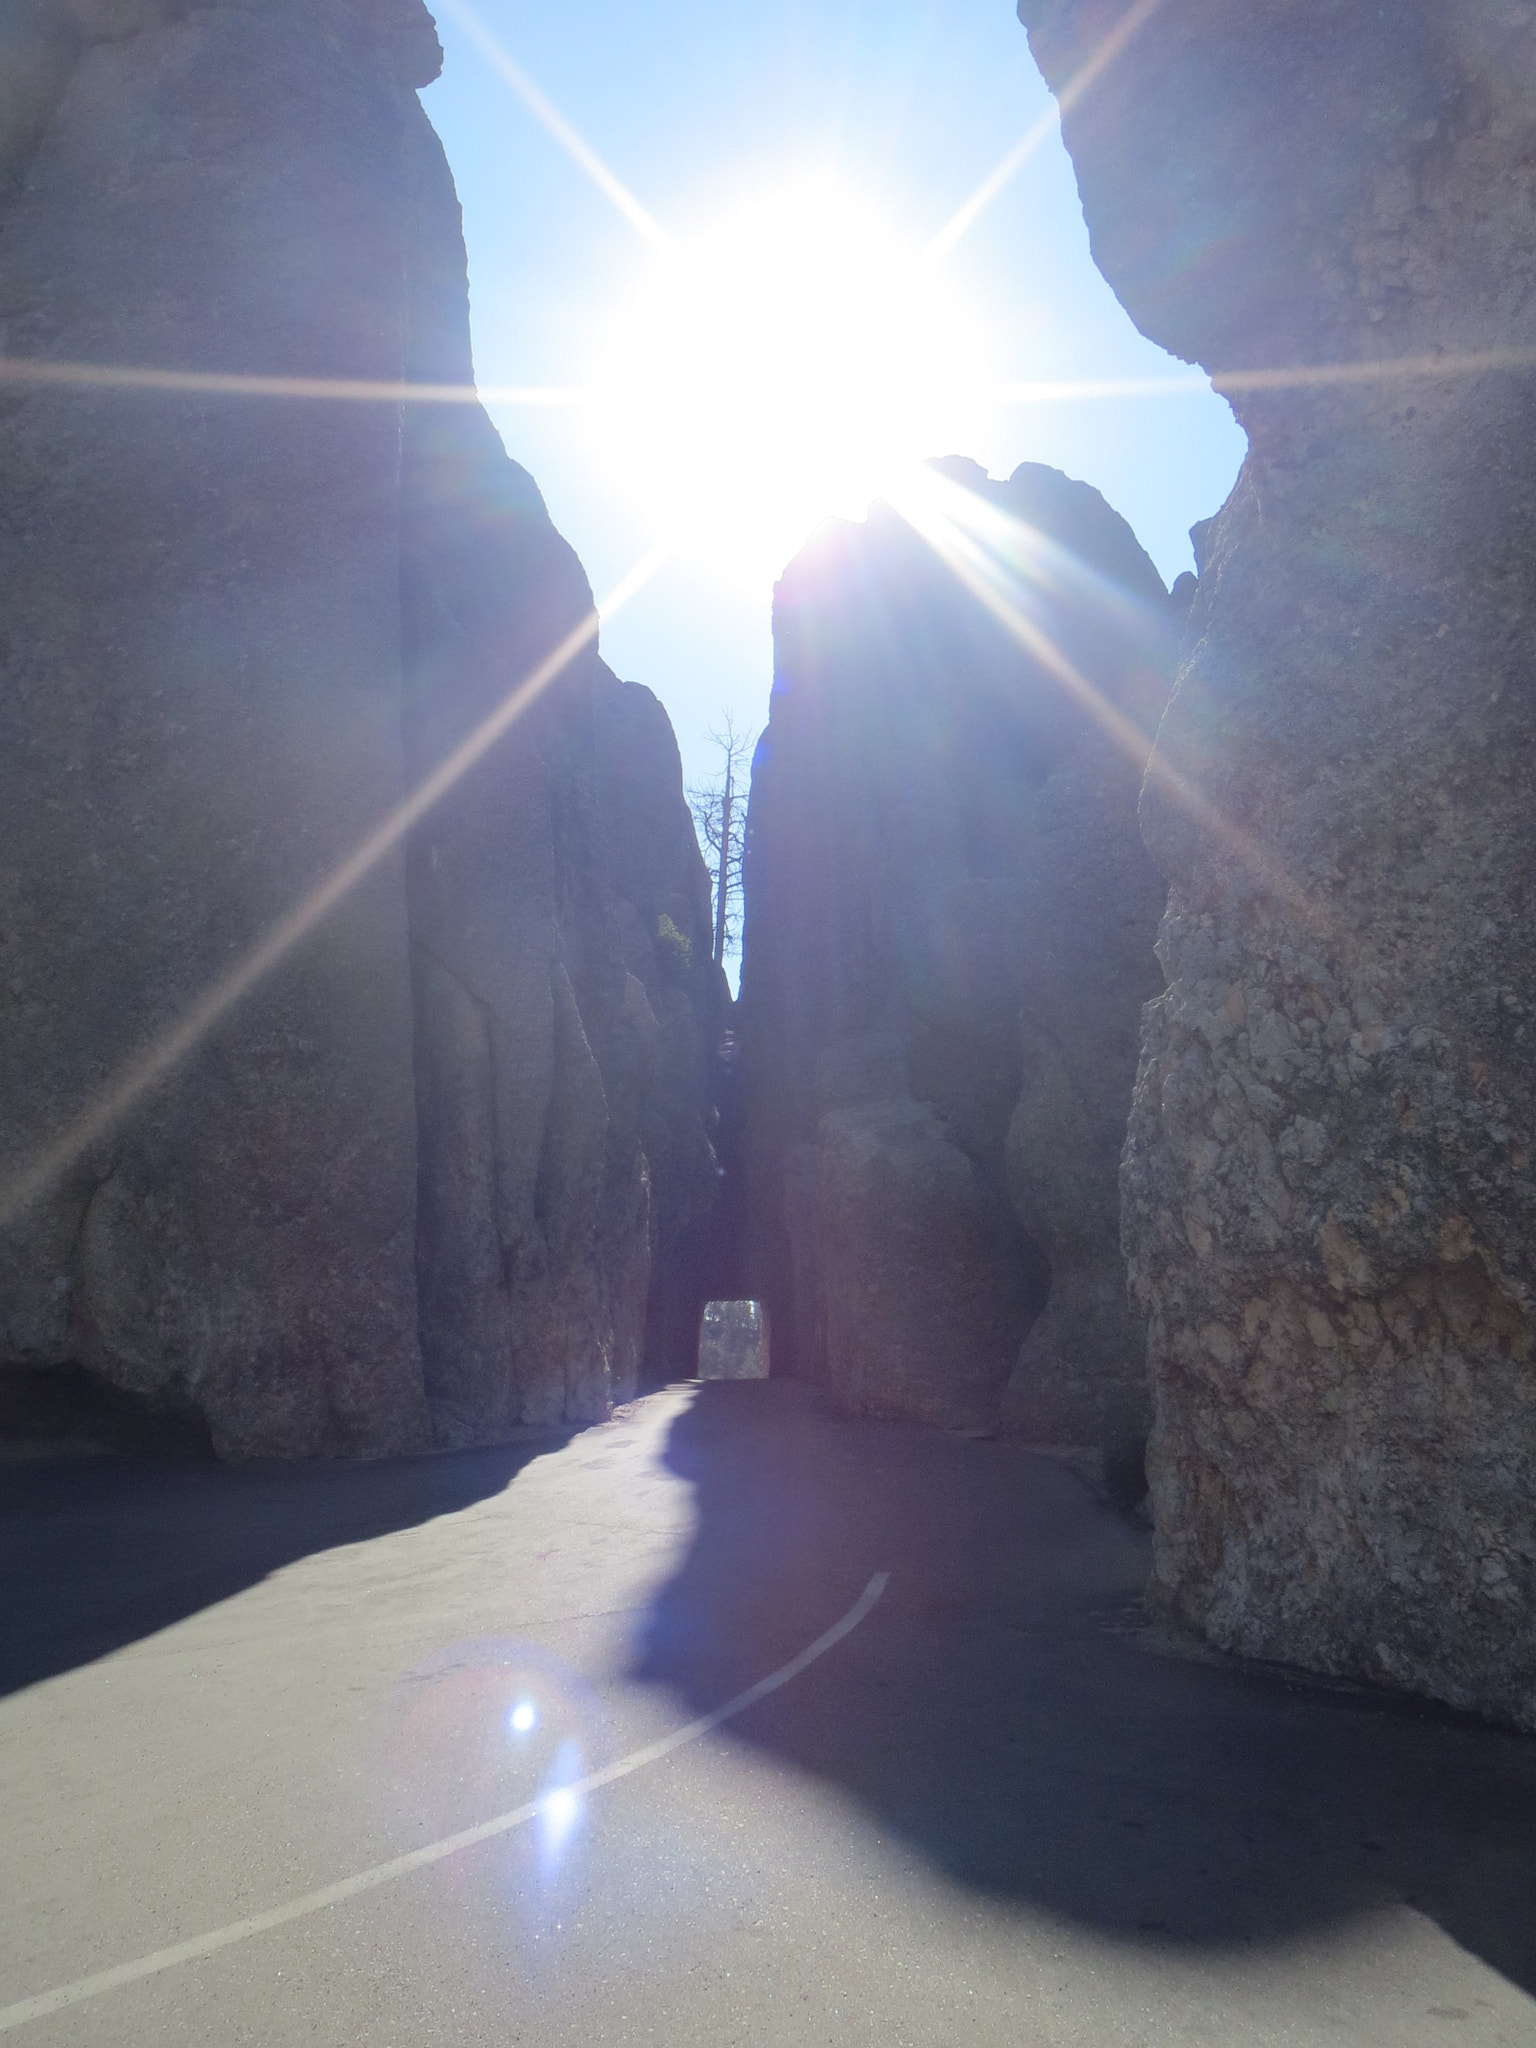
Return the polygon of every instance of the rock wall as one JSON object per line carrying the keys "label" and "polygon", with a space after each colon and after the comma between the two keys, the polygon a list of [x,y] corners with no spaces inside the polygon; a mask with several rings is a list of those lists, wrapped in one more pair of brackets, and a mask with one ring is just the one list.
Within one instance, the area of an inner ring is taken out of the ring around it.
{"label": "rock wall", "polygon": [[[1183,357],[1223,374],[1251,449],[1233,496],[1211,528],[1183,666],[1142,800],[1146,842],[1172,886],[1159,946],[1168,987],[1149,1014],[1124,1173],[1126,1250],[1152,1335],[1157,1591],[1221,1645],[1401,1685],[1536,1729],[1536,1238],[1533,885],[1536,724],[1536,8],[1503,0],[1410,0],[1386,10],[1304,0],[1262,10],[1166,0],[1063,120],[1099,265],[1143,331]],[[1116,0],[1021,0],[1033,52],[1055,88],[1073,76],[1121,13]]]}
{"label": "rock wall", "polygon": [[1144,1332],[1125,1302],[1115,1178],[1134,1077],[1139,1010],[1158,980],[1151,944],[1163,893],[1135,828],[1136,788],[1169,682],[1170,602],[1127,525],[1088,487],[1031,464],[1001,485],[959,460],[934,465],[907,516],[877,505],[865,525],[829,528],[790,565],[775,595],[775,691],[754,767],[748,829],[742,991],[738,1009],[740,1115],[729,1166],[744,1209],[746,1291],[768,1303],[771,1369],[819,1380],[845,1408],[970,1428],[1005,1424],[1044,1440],[1094,1443],[1145,1418]]}
{"label": "rock wall", "polygon": [[[710,893],[667,716],[649,690],[620,682],[587,650],[486,761],[471,770],[413,839],[409,863],[421,1156],[417,1256],[425,1381],[439,1435],[453,1441],[521,1422],[598,1415],[638,1385],[649,1328],[655,1376],[692,1370],[671,1298],[686,1289],[690,1238],[715,1199],[706,1076],[716,992],[709,963]],[[575,556],[553,529],[532,480],[510,460],[478,407],[408,407],[402,468],[406,771],[412,782],[427,776],[591,610],[592,594]],[[426,119],[413,123],[408,368],[413,383],[472,382],[464,253],[453,181]]]}
{"label": "rock wall", "polygon": [[[0,1230],[0,1371],[78,1367],[151,1403],[200,1413],[224,1455],[372,1454],[484,1438],[522,1421],[591,1418],[633,1387],[670,1247],[713,1194],[704,1043],[713,1019],[706,888],[664,716],[648,693],[616,682],[589,645],[414,833],[86,1155]],[[585,576],[479,408],[10,383],[0,401],[0,839],[0,1116],[7,1177],[28,1162],[343,858],[592,608]],[[6,11],[0,106],[0,335],[11,358],[340,379],[472,382],[463,245],[450,173],[413,89],[436,75],[441,53],[419,0],[328,0],[192,10],[182,0],[41,0]]]}

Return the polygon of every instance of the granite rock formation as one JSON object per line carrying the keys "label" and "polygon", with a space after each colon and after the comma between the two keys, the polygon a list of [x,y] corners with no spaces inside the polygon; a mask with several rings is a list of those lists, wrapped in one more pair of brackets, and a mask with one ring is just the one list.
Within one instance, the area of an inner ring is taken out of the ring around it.
{"label": "granite rock formation", "polygon": [[597,691],[597,797],[610,891],[601,938],[591,957],[626,969],[622,984],[609,964],[607,1006],[591,998],[590,1024],[615,1124],[644,1158],[649,1190],[649,1273],[639,1385],[646,1389],[695,1375],[703,1307],[710,1296],[721,1174],[714,1143],[716,1054],[730,999],[729,987],[712,958],[712,888],[684,792],[677,744],[666,712],[649,689],[607,678]]}
{"label": "granite rock formation", "polygon": [[[588,640],[532,706],[395,850],[145,1097],[0,1230],[0,1373],[75,1367],[153,1404],[196,1412],[225,1456],[381,1453],[491,1437],[520,1422],[591,1418],[634,1387],[666,1254],[713,1192],[704,1047],[713,1019],[706,890],[664,716],[647,693],[611,677]],[[23,1166],[309,892],[592,610],[586,577],[479,408],[10,382],[0,408],[1,889],[0,1114],[8,1169]],[[181,0],[31,0],[0,19],[0,334],[8,357],[216,373],[471,383],[464,252],[451,176],[416,94],[441,58],[420,0],[326,0],[194,9]]]}
{"label": "granite rock formation", "polygon": [[1145,1416],[1144,1332],[1127,1305],[1118,1240],[1117,1164],[1134,1081],[1139,1010],[1158,984],[1152,940],[1164,893],[1136,831],[1136,791],[1169,680],[1171,613],[1162,583],[1126,525],[1091,488],[1031,464],[1000,485],[958,458],[934,466],[907,515],[876,505],[865,525],[829,527],[789,567],[775,596],[775,692],[754,768],[748,830],[742,995],[737,1010],[741,1099],[730,1167],[745,1208],[745,1291],[767,1302],[772,1369],[818,1380],[845,1409],[964,1427],[1010,1426],[1042,1440],[1096,1443]]}
{"label": "granite rock formation", "polygon": [[[1304,0],[1264,10],[1167,0],[1062,118],[1098,263],[1134,319],[1155,341],[1222,376],[1251,448],[1233,497],[1207,532],[1183,666],[1145,786],[1144,836],[1172,888],[1159,945],[1168,988],[1150,1011],[1124,1170],[1124,1241],[1151,1333],[1156,1591],[1222,1646],[1407,1687],[1536,1729],[1536,1072],[1531,820],[1536,807],[1536,8],[1509,0],[1413,0],[1386,10]],[[1120,0],[1021,0],[1032,50],[1060,90],[1121,16]]]}

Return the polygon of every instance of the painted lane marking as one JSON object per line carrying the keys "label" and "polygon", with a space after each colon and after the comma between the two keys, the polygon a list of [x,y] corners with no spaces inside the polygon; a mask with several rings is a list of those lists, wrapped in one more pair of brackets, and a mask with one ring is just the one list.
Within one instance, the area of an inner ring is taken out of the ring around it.
{"label": "painted lane marking", "polygon": [[[498,1816],[275,1907],[142,1957],[0,2008],[0,2033],[10,2030],[188,1962],[204,1959],[241,1941],[334,1906],[519,1827],[536,1817],[543,1801],[535,1799]],[[852,1609],[792,1660],[719,1707],[565,1788],[578,1798],[627,1777],[720,1727],[791,1681],[855,1630],[882,1596],[890,1574],[875,1573]]]}

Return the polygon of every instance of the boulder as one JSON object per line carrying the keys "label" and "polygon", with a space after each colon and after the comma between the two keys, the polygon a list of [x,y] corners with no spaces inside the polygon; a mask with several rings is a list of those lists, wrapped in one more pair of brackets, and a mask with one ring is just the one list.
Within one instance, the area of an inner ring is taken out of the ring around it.
{"label": "boulder", "polygon": [[1169,681],[1170,608],[1162,583],[1128,528],[1091,488],[1031,464],[1002,485],[957,458],[931,467],[913,502],[822,533],[789,567],[775,597],[775,692],[754,768],[747,839],[743,988],[736,1019],[741,1109],[728,1163],[746,1245],[747,1290],[768,1304],[771,1369],[818,1379],[844,1407],[960,1427],[1007,1425],[1048,1440],[1100,1443],[1109,1427],[1145,1421],[1144,1332],[1126,1304],[1118,1241],[1116,1166],[1134,1079],[1138,1013],[1157,982],[1152,940],[1163,891],[1136,833],[1136,789]]}
{"label": "boulder", "polygon": [[[1098,264],[1145,333],[1218,377],[1250,439],[1235,493],[1207,531],[1179,682],[1160,732],[1141,807],[1146,841],[1171,887],[1159,948],[1168,987],[1149,1011],[1124,1172],[1125,1246],[1148,1326],[1157,1416],[1150,1458],[1157,1594],[1223,1647],[1403,1687],[1536,1729],[1536,1079],[1531,817],[1536,806],[1536,408],[1531,165],[1536,159],[1536,9],[1499,0],[1417,0],[1385,10],[1303,0],[1263,10],[1169,0],[1062,113]],[[1032,48],[1051,85],[1064,90],[1123,14],[1117,0],[1021,0]]]}
{"label": "boulder", "polygon": [[813,1209],[791,1224],[816,1272],[829,1380],[843,1409],[957,1428],[993,1424],[1030,1307],[1029,1273],[1013,1223],[934,1106],[903,1092],[855,1102],[828,1101],[818,1121]]}
{"label": "boulder", "polygon": [[[628,700],[587,639],[510,731],[235,1004],[204,1029],[200,1009],[214,990],[592,610],[586,577],[478,406],[401,405],[390,384],[472,381],[463,246],[451,176],[413,88],[435,76],[441,53],[420,0],[331,0],[203,9],[178,0],[26,0],[0,20],[0,319],[7,357],[134,370],[364,380],[387,395],[306,399],[203,389],[8,381],[0,414],[0,1131],[0,1373],[67,1371],[203,1421],[224,1456],[372,1455],[491,1437],[520,1422],[590,1418],[636,1384],[661,1217],[709,1200],[705,975],[687,984],[681,1018],[656,949],[651,876],[630,886],[603,817]],[[672,851],[684,943],[708,932],[676,828],[687,812],[653,734],[644,794]],[[97,1111],[97,1135],[41,1180],[34,1170],[78,1118]],[[180,1031],[184,1043],[154,1088],[132,1085],[137,1063]]]}

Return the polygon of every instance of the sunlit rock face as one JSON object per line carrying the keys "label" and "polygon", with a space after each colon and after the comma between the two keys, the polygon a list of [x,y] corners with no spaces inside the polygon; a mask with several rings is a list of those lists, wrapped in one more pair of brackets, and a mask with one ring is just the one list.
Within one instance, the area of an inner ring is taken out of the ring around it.
{"label": "sunlit rock face", "polygon": [[877,505],[866,525],[829,527],[790,566],[776,593],[773,712],[754,764],[747,856],[744,966],[737,1020],[742,1111],[731,1181],[747,1190],[748,1281],[768,1307],[771,1369],[819,1380],[846,1409],[960,1426],[1018,1428],[1039,1440],[1097,1443],[1145,1414],[1144,1331],[1126,1303],[1115,1180],[1134,1078],[1139,1010],[1159,979],[1151,946],[1164,890],[1139,841],[1135,794],[1169,681],[1170,606],[1159,577],[1125,524],[1092,489],[1032,464],[994,484],[972,463],[938,464],[903,516]]}
{"label": "sunlit rock face", "polygon": [[[1508,0],[1417,0],[1383,10],[1302,0],[1264,9],[1168,0],[1063,118],[1099,265],[1152,338],[1217,372],[1443,357],[1442,374],[1233,389],[1252,452],[1210,535],[1183,666],[1142,802],[1146,842],[1173,887],[1159,946],[1169,986],[1149,1014],[1124,1175],[1126,1245],[1148,1323],[1157,1415],[1151,1458],[1158,1592],[1224,1646],[1410,1687],[1536,1728],[1536,1250],[1532,695],[1536,682],[1536,371],[1495,362],[1536,342],[1536,8]],[[1121,15],[1120,0],[1022,0],[1033,52],[1059,90]]]}
{"label": "sunlit rock face", "polygon": [[[706,888],[660,706],[607,672],[590,646],[452,794],[81,1159],[0,1229],[0,1365],[10,1373],[74,1365],[156,1404],[196,1411],[223,1455],[375,1454],[489,1437],[518,1422],[595,1416],[636,1383],[656,1251],[713,1187],[702,1076],[709,976],[657,948],[660,916],[707,954]],[[479,409],[9,385],[0,414],[1,1114],[6,1184],[327,875],[591,608],[585,577]],[[471,379],[463,248],[450,174],[415,94],[440,62],[430,18],[414,0],[192,9],[173,0],[38,4],[0,23],[0,325],[10,357],[373,381]]]}
{"label": "sunlit rock face", "polygon": [[618,1142],[643,1163],[648,1192],[649,1275],[639,1385],[652,1388],[697,1373],[701,1317],[711,1289],[721,1171],[715,1151],[717,1052],[730,994],[723,972],[712,961],[712,889],[683,789],[678,746],[665,710],[650,690],[600,671],[594,687],[596,817],[609,887],[586,938],[582,1012],[599,1062]]}

